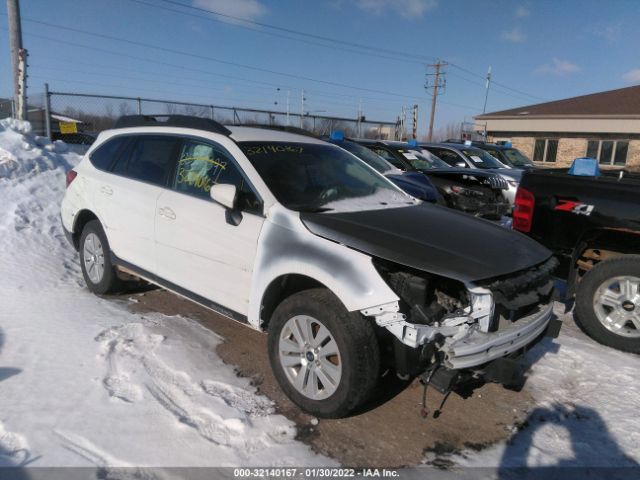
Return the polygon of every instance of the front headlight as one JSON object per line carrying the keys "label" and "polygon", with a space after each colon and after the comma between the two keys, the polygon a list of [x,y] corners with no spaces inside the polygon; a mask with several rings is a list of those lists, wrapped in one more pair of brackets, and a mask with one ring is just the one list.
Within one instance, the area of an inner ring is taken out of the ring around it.
{"label": "front headlight", "polygon": [[495,305],[493,300],[493,296],[490,290],[482,287],[473,287],[468,288],[471,305],[471,316],[478,321],[480,327],[480,331],[484,332],[488,332],[493,318]]}
{"label": "front headlight", "polygon": [[512,187],[517,188],[518,186],[518,182],[516,180],[512,179],[507,179],[507,183]]}

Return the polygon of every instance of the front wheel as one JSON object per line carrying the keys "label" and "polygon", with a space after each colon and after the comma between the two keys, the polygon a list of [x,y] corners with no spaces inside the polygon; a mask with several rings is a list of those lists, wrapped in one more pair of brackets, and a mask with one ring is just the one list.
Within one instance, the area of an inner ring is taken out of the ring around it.
{"label": "front wheel", "polygon": [[281,388],[294,403],[309,413],[324,418],[337,418],[347,416],[369,399],[377,383],[380,372],[380,354],[373,325],[358,313],[349,313],[335,296],[326,289],[311,289],[294,294],[283,301],[276,309],[270,322],[268,343],[270,362],[276,378]]}
{"label": "front wheel", "polygon": [[580,282],[576,295],[576,321],[588,335],[600,343],[621,350],[634,353],[640,353],[640,255],[626,255],[600,262],[587,272]]}

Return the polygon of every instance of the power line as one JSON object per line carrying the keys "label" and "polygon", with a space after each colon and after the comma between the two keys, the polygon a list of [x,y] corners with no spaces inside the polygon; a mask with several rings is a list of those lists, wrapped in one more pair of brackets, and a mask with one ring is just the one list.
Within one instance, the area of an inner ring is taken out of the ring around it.
{"label": "power line", "polygon": [[[246,19],[213,10],[186,4],[173,0],[158,0],[165,3],[179,6],[183,8],[201,12],[232,20],[235,23],[223,22],[227,24],[260,32],[261,31],[247,26],[252,25],[260,27],[324,41],[338,45],[344,45],[361,49],[362,51],[347,50],[355,53],[376,56],[372,51],[383,52],[394,57],[382,56],[387,59],[416,62],[434,61],[435,57],[430,57],[367,45],[301,31]],[[212,18],[208,18],[155,4],[151,4],[142,0],[130,0],[130,1],[148,6],[212,21],[221,21]],[[493,80],[492,84],[533,99],[546,100],[544,99],[513,88]],[[452,62],[448,62],[451,66],[484,80],[484,75],[480,75]],[[283,37],[298,41],[305,41],[300,38]],[[331,48],[331,46],[314,43],[317,45]],[[261,33],[273,34],[273,32],[264,31]],[[403,60],[397,57],[405,57]]]}
{"label": "power line", "polygon": [[[511,91],[534,99],[539,100],[545,101],[546,99],[533,95],[527,93],[520,90],[515,89],[501,83],[492,80],[492,84],[497,85],[503,88]],[[470,75],[480,78],[484,80],[486,76],[480,75],[465,68],[453,63],[450,63],[451,66],[460,70]]]}
{"label": "power line", "polygon": [[[257,26],[264,28],[315,39],[341,45],[346,45],[352,47],[369,51],[373,49],[391,55],[412,58],[421,62],[434,59],[428,59],[423,56],[385,48],[371,46],[358,43],[310,33],[246,19],[213,10],[186,4],[172,0],[158,0],[166,3],[176,5],[184,8],[201,12],[232,20],[235,22],[240,22]],[[160,5],[146,4],[158,8],[163,8]],[[139,0],[129,0],[138,3],[146,3]],[[238,26],[244,27],[247,25],[239,25]]]}
{"label": "power line", "polygon": [[[316,41],[308,40],[265,30],[262,27],[256,28],[249,25],[243,25],[220,19],[194,14],[177,9],[155,4],[142,0],[130,0],[131,2],[136,3],[150,7],[200,19],[247,29],[262,34],[295,41],[328,49],[335,51],[335,45],[330,45]],[[369,47],[365,50],[341,47],[342,51],[400,62],[415,64],[417,60],[388,55],[372,49]],[[209,14],[214,12],[195,7],[179,4],[186,8],[191,8],[208,12]]]}
{"label": "power line", "polygon": [[344,88],[405,98],[414,98],[413,96],[362,87],[359,87],[347,84],[298,75],[239,63],[193,53],[162,47],[133,40],[121,38],[109,35],[92,32],[76,28],[58,25],[38,20],[25,18],[23,20],[28,22],[68,31],[124,43],[137,46],[170,53],[176,54],[223,64],[227,65],[281,76]]}

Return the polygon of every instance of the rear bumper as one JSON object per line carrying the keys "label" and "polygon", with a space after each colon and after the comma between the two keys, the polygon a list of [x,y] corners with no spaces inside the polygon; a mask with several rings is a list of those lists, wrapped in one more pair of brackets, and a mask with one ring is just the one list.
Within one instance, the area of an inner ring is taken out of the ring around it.
{"label": "rear bumper", "polygon": [[66,239],[71,246],[76,250],[77,250],[77,246],[74,240],[72,232],[68,230],[67,229],[64,224],[61,217],[61,225]]}
{"label": "rear bumper", "polygon": [[445,355],[444,366],[451,369],[462,369],[476,367],[517,352],[535,342],[546,333],[548,329],[557,336],[560,321],[554,317],[551,304],[542,306],[535,312],[526,317],[520,319],[506,327],[496,332],[484,333],[477,330],[465,337],[458,340],[448,339],[441,349]]}

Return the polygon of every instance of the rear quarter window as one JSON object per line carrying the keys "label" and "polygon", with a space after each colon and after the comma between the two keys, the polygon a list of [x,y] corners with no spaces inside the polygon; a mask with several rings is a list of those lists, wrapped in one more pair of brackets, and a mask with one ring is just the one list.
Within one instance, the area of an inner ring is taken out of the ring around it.
{"label": "rear quarter window", "polygon": [[93,166],[101,170],[108,171],[113,162],[115,162],[130,138],[125,136],[118,136],[108,140],[96,149],[90,154],[89,159]]}

